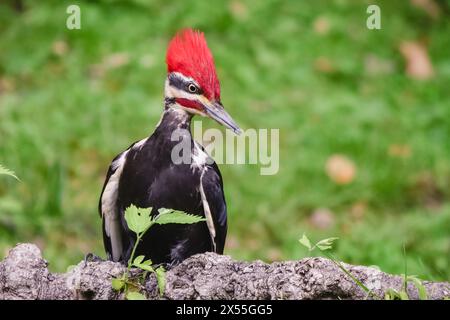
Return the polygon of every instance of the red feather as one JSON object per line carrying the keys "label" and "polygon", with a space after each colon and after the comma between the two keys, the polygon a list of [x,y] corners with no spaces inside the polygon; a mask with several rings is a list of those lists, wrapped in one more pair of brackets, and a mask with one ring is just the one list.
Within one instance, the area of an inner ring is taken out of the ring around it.
{"label": "red feather", "polygon": [[168,72],[178,72],[197,81],[201,87],[206,97],[211,100],[220,100],[220,85],[217,76],[213,57],[208,47],[203,33],[199,31],[195,31],[191,29],[186,29],[181,31],[170,41],[167,52],[166,59],[168,68]]}

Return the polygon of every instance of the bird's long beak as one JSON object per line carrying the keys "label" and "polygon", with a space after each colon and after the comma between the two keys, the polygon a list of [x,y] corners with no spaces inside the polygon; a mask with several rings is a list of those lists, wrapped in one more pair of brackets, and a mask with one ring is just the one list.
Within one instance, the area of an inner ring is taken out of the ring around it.
{"label": "bird's long beak", "polygon": [[208,102],[203,104],[206,115],[217,121],[219,123],[232,130],[235,134],[239,135],[242,131],[232,118],[225,110],[223,106],[220,102],[212,102],[208,101]]}

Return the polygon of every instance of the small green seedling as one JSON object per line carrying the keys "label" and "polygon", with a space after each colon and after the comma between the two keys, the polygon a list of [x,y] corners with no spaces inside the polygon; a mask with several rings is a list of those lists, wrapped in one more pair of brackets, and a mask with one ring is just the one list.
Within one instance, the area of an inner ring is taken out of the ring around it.
{"label": "small green seedling", "polygon": [[418,290],[418,295],[420,300],[427,300],[428,298],[427,292],[425,287],[422,281],[417,276],[413,275],[409,275],[403,274],[404,282],[402,289],[398,291],[392,288],[387,290],[385,294],[385,300],[409,300],[410,298],[407,291],[407,284],[411,282]]}
{"label": "small green seedling", "polygon": [[304,234],[299,240],[300,244],[307,248],[310,252],[316,249],[320,250],[321,252],[337,266],[357,284],[361,288],[367,293],[367,297],[372,296],[376,298],[380,298],[368,288],[360,281],[355,277],[343,266],[341,262],[339,262],[333,254],[327,251],[328,250],[332,249],[333,242],[339,239],[336,237],[327,238],[319,241],[315,244],[313,246],[307,236]]}
{"label": "small green seedling", "polygon": [[[333,242],[339,239],[335,237],[324,239],[313,245],[305,234],[298,240],[303,246],[307,248],[310,252],[316,249],[318,249],[329,259],[336,265],[356,283],[360,287],[367,293],[367,297],[371,296],[377,299],[382,299],[380,297],[366,287],[362,282],[357,279],[337,260],[333,254],[326,251],[332,249]],[[407,291],[407,284],[410,282],[414,284],[418,291],[419,299],[424,300],[428,299],[426,288],[418,277],[414,275],[407,275],[406,257],[406,253],[404,248],[405,270],[402,290],[398,291],[391,288],[386,291],[384,298],[386,300],[410,300]]]}
{"label": "small green seedling", "polygon": [[12,177],[16,179],[16,180],[20,180],[19,179],[14,172],[6,168],[1,165],[0,166],[0,175],[4,175]]}
{"label": "small green seedling", "polygon": [[[153,225],[157,224],[161,225],[174,223],[181,224],[192,224],[206,220],[199,216],[191,215],[181,211],[162,208],[158,210],[158,215],[151,217],[152,208],[139,208],[132,205],[125,210],[125,219],[129,229],[136,234],[136,240],[127,266],[127,270],[121,277],[112,279],[112,287],[117,291],[124,291],[126,299],[131,300],[142,300],[146,299],[144,295],[139,292],[148,272],[155,274],[157,281],[160,295],[162,296],[165,290],[166,281],[165,278],[165,270],[162,266],[154,267],[150,259],[145,260],[145,256],[141,255],[135,257],[136,250],[143,236]],[[132,266],[144,271],[141,282],[130,279],[130,273]]]}
{"label": "small green seedling", "polygon": [[404,267],[403,282],[402,289],[399,291],[391,288],[386,291],[385,296],[385,300],[409,300],[410,298],[408,294],[407,286],[410,281],[416,287],[418,291],[418,295],[420,300],[427,300],[428,298],[426,289],[421,280],[417,276],[413,275],[407,275],[407,267],[406,250],[404,245],[403,247],[403,255],[405,264]]}

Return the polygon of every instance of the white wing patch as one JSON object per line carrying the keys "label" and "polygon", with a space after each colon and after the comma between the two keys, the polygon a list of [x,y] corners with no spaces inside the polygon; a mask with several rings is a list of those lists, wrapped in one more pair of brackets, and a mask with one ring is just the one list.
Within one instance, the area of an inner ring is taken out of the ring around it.
{"label": "white wing patch", "polygon": [[[119,158],[112,162],[111,167],[114,172],[110,177],[103,192],[101,200],[101,209],[105,227],[105,233],[110,239],[111,243],[112,257],[113,261],[118,261],[123,251],[121,231],[120,213],[117,207],[117,202],[120,179],[128,153],[131,148],[120,154],[122,155]],[[148,138],[146,138],[134,144],[132,148],[141,148]]]}
{"label": "white wing patch", "polygon": [[203,176],[207,169],[206,170],[206,166],[202,173],[200,179],[200,191],[203,207],[207,225],[209,230],[213,246],[213,249],[215,253],[216,251],[216,241],[215,243],[216,232],[212,216],[210,209],[209,204],[206,197],[203,186],[203,181],[202,183]]}
{"label": "white wing patch", "polygon": [[193,150],[191,166],[192,170],[197,169],[202,170],[200,178],[200,186],[199,191],[200,191],[202,203],[207,224],[213,245],[214,252],[216,252],[216,244],[215,242],[216,232],[211,212],[208,201],[205,194],[203,186],[203,177],[204,173],[208,171],[207,160],[209,157],[207,153],[203,151],[196,141],[194,141],[194,150]]}
{"label": "white wing patch", "polygon": [[115,170],[114,174],[109,179],[102,195],[101,203],[102,213],[104,221],[105,231],[111,242],[112,258],[113,262],[119,260],[123,250],[120,227],[120,218],[117,206],[117,201],[120,177],[122,173],[126,157],[129,151],[127,149],[120,157],[111,164],[113,170]]}

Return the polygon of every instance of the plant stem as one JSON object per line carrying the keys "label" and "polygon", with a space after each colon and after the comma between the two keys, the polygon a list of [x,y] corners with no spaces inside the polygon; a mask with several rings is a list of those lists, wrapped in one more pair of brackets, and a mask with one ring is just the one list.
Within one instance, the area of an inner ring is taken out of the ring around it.
{"label": "plant stem", "polygon": [[405,243],[403,243],[403,250],[404,268],[403,290],[406,292],[407,292],[407,267],[406,252]]}
{"label": "plant stem", "polygon": [[359,286],[369,295],[371,295],[379,299],[381,299],[379,296],[370,290],[360,281],[355,277],[343,266],[342,266],[340,262],[337,262],[337,259],[330,253],[328,253],[324,251],[321,252],[328,258],[346,274]]}
{"label": "plant stem", "polygon": [[144,232],[143,233],[137,234],[136,242],[135,243],[128,262],[127,271],[127,279],[129,274],[129,273],[131,269],[133,259],[134,259],[135,252]]}
{"label": "plant stem", "polygon": [[128,279],[129,274],[135,254],[137,247],[139,243],[143,236],[153,224],[152,222],[145,230],[140,233],[138,233],[136,234],[137,238],[130,256],[130,258],[128,262],[127,270],[127,274],[126,275]]}

